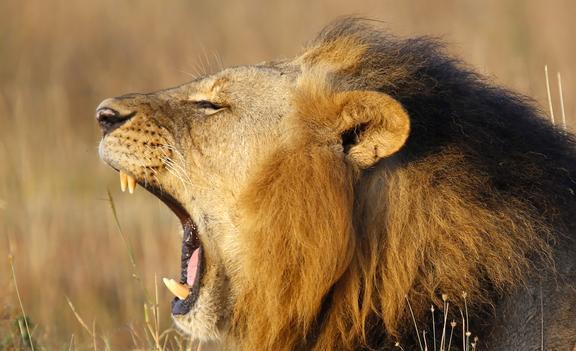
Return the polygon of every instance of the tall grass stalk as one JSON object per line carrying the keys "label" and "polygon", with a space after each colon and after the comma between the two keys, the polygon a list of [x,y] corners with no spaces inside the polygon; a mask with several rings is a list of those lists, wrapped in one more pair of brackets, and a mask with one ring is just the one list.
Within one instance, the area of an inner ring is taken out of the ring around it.
{"label": "tall grass stalk", "polygon": [[405,296],[405,299],[409,308],[411,315],[418,340],[419,346],[421,351],[424,351],[423,348],[422,342],[420,338],[420,334],[418,330],[418,328],[413,311],[411,305],[409,301],[408,296]]}
{"label": "tall grass stalk", "polygon": [[[137,267],[133,248],[129,240],[125,235],[120,224],[115,205],[113,198],[109,189],[107,189],[107,194],[110,207],[111,208],[114,220],[117,230],[123,241],[126,247],[128,255],[132,269],[132,277],[141,284],[141,280],[137,270]],[[145,292],[145,288],[142,286]]]}
{"label": "tall grass stalk", "polygon": [[81,317],[76,310],[75,306],[73,304],[70,299],[66,296],[65,297],[65,298],[72,312],[79,323],[84,329],[91,337],[95,337],[93,333]]}
{"label": "tall grass stalk", "polygon": [[546,87],[548,102],[550,115],[552,124],[555,124],[554,110],[553,107],[551,92],[550,85],[548,70],[548,66],[546,65],[545,64],[544,69],[545,73]]}
{"label": "tall grass stalk", "polygon": [[31,333],[29,325],[28,320],[24,307],[17,282],[16,273],[14,265],[14,258],[12,254],[9,254],[8,258],[12,274],[12,277],[16,292],[17,298],[22,315],[27,337],[31,350],[35,351],[34,344]]}
{"label": "tall grass stalk", "polygon": [[74,336],[75,338],[74,334],[72,334],[70,340],[68,350],[71,351],[74,349]]}
{"label": "tall grass stalk", "polygon": [[435,313],[434,305],[431,305],[432,324],[433,342],[434,351],[436,351],[436,331],[435,318],[434,311]]}
{"label": "tall grass stalk", "polygon": [[561,111],[563,128],[565,131],[567,127],[566,122],[566,116],[564,102],[562,85],[562,81],[560,72],[557,72],[558,89],[559,93]]}
{"label": "tall grass stalk", "polygon": [[446,350],[450,351],[452,340],[454,329],[456,327],[457,323],[454,321],[453,320],[450,324],[451,328],[449,339],[448,345],[448,349]]}
{"label": "tall grass stalk", "polygon": [[66,296],[65,297],[65,298],[72,312],[76,319],[82,327],[88,334],[91,337],[92,341],[92,346],[95,351],[97,351],[98,347],[97,346],[96,323],[94,320],[92,324],[92,329],[89,328],[77,311],[71,300]]}

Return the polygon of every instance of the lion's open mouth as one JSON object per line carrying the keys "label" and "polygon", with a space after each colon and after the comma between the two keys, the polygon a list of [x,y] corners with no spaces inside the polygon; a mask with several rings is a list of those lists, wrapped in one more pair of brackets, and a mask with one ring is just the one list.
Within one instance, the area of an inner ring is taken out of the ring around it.
{"label": "lion's open mouth", "polygon": [[137,183],[157,197],[172,210],[174,214],[178,217],[182,225],[183,231],[183,235],[181,257],[181,275],[178,283],[173,279],[163,278],[164,283],[171,292],[176,296],[172,303],[172,315],[185,315],[191,310],[198,298],[203,270],[204,255],[198,233],[198,229],[191,217],[182,204],[169,194],[158,187],[149,183],[140,180],[120,170],[120,180],[122,192],[128,189],[130,193],[134,192]]}

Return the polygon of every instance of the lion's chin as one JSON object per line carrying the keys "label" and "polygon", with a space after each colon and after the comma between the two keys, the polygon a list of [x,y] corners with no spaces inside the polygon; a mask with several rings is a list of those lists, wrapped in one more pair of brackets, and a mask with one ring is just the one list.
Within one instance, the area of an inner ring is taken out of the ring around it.
{"label": "lion's chin", "polygon": [[191,312],[185,315],[171,315],[176,327],[180,332],[189,336],[193,339],[203,342],[218,342],[222,340],[222,327],[223,321],[217,310],[220,310],[219,304],[211,293],[209,289],[201,289],[197,302]]}

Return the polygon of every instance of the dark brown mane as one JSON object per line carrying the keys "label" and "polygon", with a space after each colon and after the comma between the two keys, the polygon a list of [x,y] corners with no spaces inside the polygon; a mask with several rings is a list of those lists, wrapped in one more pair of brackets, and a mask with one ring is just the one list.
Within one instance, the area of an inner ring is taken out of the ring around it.
{"label": "dark brown mane", "polygon": [[312,89],[313,93],[300,92],[295,99],[297,114],[288,122],[300,128],[315,117],[310,106],[326,106],[323,95],[341,91],[364,90],[383,92],[399,101],[410,116],[411,132],[407,142],[397,154],[362,172],[326,150],[304,132],[291,137],[263,163],[243,197],[241,239],[245,244],[247,293],[239,298],[235,324],[245,349],[292,350],[300,345],[314,345],[314,350],[335,350],[390,346],[396,338],[406,338],[412,333],[406,301],[408,296],[418,322],[427,323],[431,302],[441,308],[441,294],[447,294],[456,305],[461,304],[462,291],[467,293],[471,316],[482,313],[498,299],[550,267],[557,242],[568,242],[574,229],[576,160],[573,136],[558,130],[545,121],[529,99],[491,84],[443,52],[442,45],[429,38],[399,39],[379,31],[358,19],[344,19],[326,28],[297,61],[304,65],[304,77],[323,64],[334,68],[315,86],[315,74],[300,89]]}

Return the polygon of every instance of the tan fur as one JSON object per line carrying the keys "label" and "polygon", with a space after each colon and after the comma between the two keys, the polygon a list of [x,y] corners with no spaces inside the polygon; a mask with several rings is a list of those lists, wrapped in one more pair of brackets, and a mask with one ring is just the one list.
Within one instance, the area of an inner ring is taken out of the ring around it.
{"label": "tan fur", "polygon": [[332,69],[343,70],[353,69],[365,54],[368,47],[355,37],[351,36],[343,36],[308,48],[305,53],[295,60],[295,62],[302,63],[309,67],[316,67],[320,65],[329,65]]}

